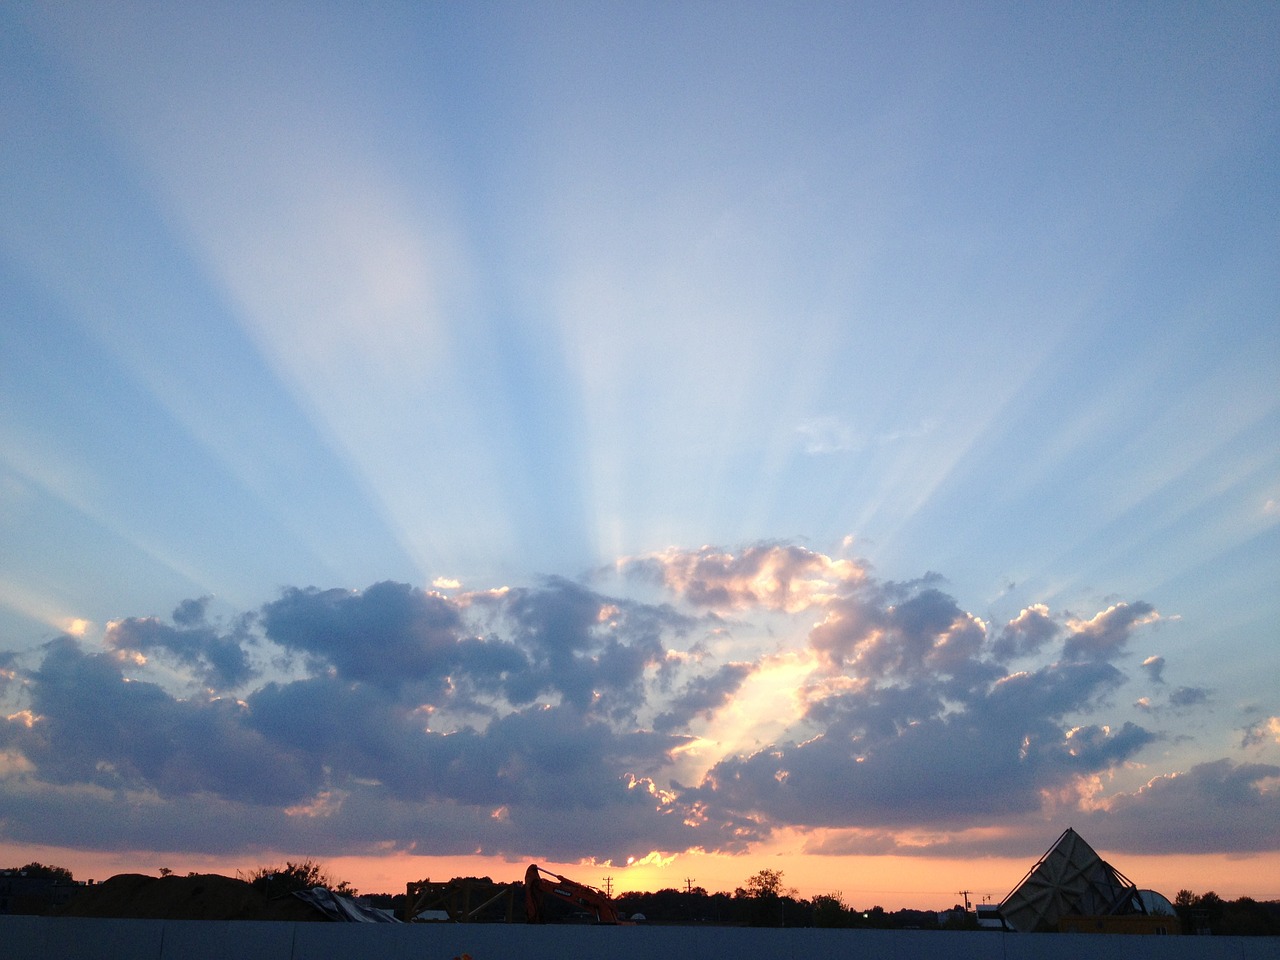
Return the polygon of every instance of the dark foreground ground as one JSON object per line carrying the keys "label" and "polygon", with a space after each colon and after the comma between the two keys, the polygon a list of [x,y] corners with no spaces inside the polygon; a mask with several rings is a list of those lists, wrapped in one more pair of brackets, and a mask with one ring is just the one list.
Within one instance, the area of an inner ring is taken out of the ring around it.
{"label": "dark foreground ground", "polygon": [[465,953],[475,960],[702,960],[709,958],[742,958],[746,960],[849,960],[853,958],[885,958],[889,960],[1167,960],[1280,960],[1280,937],[1152,937],[1055,934],[1029,935],[988,932],[730,928],[724,927],[629,927],[423,924],[417,925],[346,924],[278,921],[153,920],[64,917],[0,916],[0,956],[5,960],[361,960],[451,960]]}

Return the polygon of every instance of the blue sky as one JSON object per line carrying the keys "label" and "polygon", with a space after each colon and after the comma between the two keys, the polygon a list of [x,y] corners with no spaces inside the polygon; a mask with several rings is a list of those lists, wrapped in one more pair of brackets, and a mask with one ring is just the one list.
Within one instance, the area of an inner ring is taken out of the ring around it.
{"label": "blue sky", "polygon": [[[10,4],[0,17],[0,651],[2,844],[250,858],[262,850],[355,857],[405,850],[594,862],[772,850],[797,874],[810,854],[1036,857],[1070,819],[1093,844],[1145,854],[1275,857],[1280,807],[1280,581],[1280,122],[1280,16],[1271,4],[1136,6],[664,4],[208,4]],[[935,803],[945,761],[1009,726],[1055,747],[1038,765],[1011,740],[965,802]],[[1129,820],[1155,808],[1178,824],[1235,824],[1201,843],[1137,834]],[[303,736],[299,719],[398,734],[368,756],[350,737]],[[19,814],[54,802],[90,826],[75,836]],[[154,804],[156,837],[120,826],[124,798]],[[541,791],[563,775],[590,799],[570,817]],[[568,730],[593,744],[570,775],[551,762]],[[587,813],[627,827],[587,845],[567,836]],[[142,736],[154,722],[188,731],[193,747],[172,753]],[[72,732],[113,718],[120,736],[85,753]],[[515,761],[514,729],[543,729],[547,747]],[[410,824],[429,813],[451,839],[418,837]],[[357,812],[376,811],[386,837],[355,829]],[[268,778],[246,761],[260,750],[279,759]],[[100,716],[61,695],[96,690]],[[864,791],[861,763],[896,789]]]}

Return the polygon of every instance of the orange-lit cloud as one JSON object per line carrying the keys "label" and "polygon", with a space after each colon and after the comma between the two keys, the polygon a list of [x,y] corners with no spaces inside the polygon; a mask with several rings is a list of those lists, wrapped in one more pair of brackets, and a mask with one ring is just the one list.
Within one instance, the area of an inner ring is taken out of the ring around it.
{"label": "orange-lit cloud", "polygon": [[[804,836],[802,855],[946,859],[1037,852],[1055,821],[1069,817],[1118,850],[1140,834],[1159,849],[1220,852],[1270,849],[1262,826],[1276,802],[1273,767],[1225,760],[1184,770],[1153,770],[1149,783],[1126,792],[1113,778],[1158,741],[1158,732],[1116,714],[1130,676],[1122,669],[1129,640],[1160,616],[1140,600],[1074,619],[1034,603],[999,628],[964,609],[935,576],[901,584],[876,581],[862,566],[797,547],[771,545],[675,552],[622,562],[622,591],[607,594],[586,582],[550,578],[537,585],[444,594],[388,581],[362,589],[289,589],[231,625],[210,621],[204,600],[184,601],[169,616],[112,620],[99,646],[69,636],[8,662],[1,747],[9,758],[8,825],[45,841],[72,839],[58,824],[93,823],[105,847],[247,850],[266,832],[286,848],[320,856],[536,858],[551,863],[608,865],[650,882],[688,858],[715,865]],[[1152,814],[1176,824],[1179,810],[1230,813],[1238,827],[1188,847],[1178,831],[1134,830]],[[1201,688],[1179,687],[1141,713],[1152,722],[1213,703]],[[656,603],[626,594],[631,575],[661,587]],[[1275,737],[1270,717],[1245,736],[1261,750]],[[142,806],[117,809],[123,792]]]}
{"label": "orange-lit cloud", "polygon": [[695,605],[727,610],[757,607],[792,613],[825,605],[866,578],[866,570],[854,561],[834,558],[796,546],[771,544],[744,548],[736,554],[708,547],[693,551],[672,548],[659,554],[619,561],[624,570],[653,570],[668,588]]}

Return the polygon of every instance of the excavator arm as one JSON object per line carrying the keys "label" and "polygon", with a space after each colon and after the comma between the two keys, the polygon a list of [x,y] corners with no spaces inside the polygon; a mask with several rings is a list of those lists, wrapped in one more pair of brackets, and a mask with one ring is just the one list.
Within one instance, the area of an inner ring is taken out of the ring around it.
{"label": "excavator arm", "polygon": [[526,918],[529,923],[544,923],[543,906],[546,897],[555,897],[594,916],[598,924],[618,924],[625,923],[613,902],[604,892],[543,869],[536,864],[530,864],[525,875],[525,894]]}

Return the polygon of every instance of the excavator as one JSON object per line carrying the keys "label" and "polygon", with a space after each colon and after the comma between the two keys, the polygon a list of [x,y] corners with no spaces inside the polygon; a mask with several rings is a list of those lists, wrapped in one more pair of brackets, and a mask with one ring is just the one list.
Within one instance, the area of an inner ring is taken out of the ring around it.
{"label": "excavator", "polygon": [[594,916],[596,924],[629,924],[633,921],[624,920],[611,899],[604,892],[543,869],[536,864],[530,864],[526,872],[524,882],[526,917],[527,923],[544,923],[543,904],[546,897],[555,897]]}

